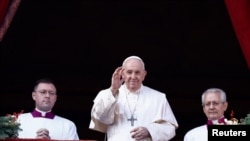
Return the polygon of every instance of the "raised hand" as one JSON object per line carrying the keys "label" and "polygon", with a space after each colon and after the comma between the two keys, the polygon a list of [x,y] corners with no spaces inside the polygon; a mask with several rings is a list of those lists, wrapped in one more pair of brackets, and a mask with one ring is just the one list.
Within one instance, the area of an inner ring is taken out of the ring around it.
{"label": "raised hand", "polygon": [[122,78],[122,67],[120,67],[116,68],[116,69],[112,76],[111,86],[110,88],[112,92],[112,93],[114,96],[118,94],[118,91],[120,87],[124,81]]}

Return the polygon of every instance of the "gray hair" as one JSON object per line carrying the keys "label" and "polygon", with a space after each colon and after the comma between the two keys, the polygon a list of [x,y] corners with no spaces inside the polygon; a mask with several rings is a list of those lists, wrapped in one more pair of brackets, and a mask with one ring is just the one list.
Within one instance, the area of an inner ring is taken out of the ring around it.
{"label": "gray hair", "polygon": [[142,64],[143,69],[145,70],[145,65],[143,61],[140,57],[136,56],[131,56],[127,57],[124,61],[123,60],[122,67],[124,67],[127,61],[131,59],[135,59],[139,60]]}
{"label": "gray hair", "polygon": [[227,99],[226,94],[222,89],[216,88],[210,88],[208,89],[202,93],[201,99],[202,101],[202,106],[204,103],[205,95],[208,93],[215,93],[220,95],[222,102],[227,102]]}

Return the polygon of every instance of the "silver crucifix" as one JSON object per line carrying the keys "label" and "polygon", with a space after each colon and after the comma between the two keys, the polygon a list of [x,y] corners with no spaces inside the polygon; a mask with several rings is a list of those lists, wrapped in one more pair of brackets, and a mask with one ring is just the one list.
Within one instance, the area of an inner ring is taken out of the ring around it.
{"label": "silver crucifix", "polygon": [[136,119],[138,118],[134,117],[134,115],[132,115],[130,116],[132,117],[127,120],[131,122],[131,126],[134,126],[134,121],[138,120]]}

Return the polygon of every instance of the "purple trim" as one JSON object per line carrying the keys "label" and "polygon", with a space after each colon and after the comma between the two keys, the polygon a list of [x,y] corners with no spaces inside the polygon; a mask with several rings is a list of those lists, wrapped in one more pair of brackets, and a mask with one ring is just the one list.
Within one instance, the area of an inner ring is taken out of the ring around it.
{"label": "purple trim", "polygon": [[41,116],[43,115],[39,112],[35,110],[31,112],[31,113],[34,118],[39,117],[47,118],[52,119],[56,116],[51,112],[48,112],[44,115],[46,116]]}
{"label": "purple trim", "polygon": [[[226,124],[224,116],[223,118],[218,119],[218,123],[222,124]],[[208,127],[210,125],[214,125],[213,124],[212,120],[208,120],[207,123]]]}

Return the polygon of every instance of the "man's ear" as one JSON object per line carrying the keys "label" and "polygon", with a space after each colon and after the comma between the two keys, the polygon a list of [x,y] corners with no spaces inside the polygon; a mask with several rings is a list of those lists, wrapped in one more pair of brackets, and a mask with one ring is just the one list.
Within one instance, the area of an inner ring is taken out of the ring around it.
{"label": "man's ear", "polygon": [[122,69],[120,73],[121,79],[125,78],[124,77],[124,69]]}
{"label": "man's ear", "polygon": [[145,77],[147,75],[147,71],[145,69],[144,73]]}
{"label": "man's ear", "polygon": [[224,102],[224,111],[226,111],[228,107],[228,102]]}
{"label": "man's ear", "polygon": [[145,69],[143,79],[142,81],[144,81],[147,74],[147,71]]}
{"label": "man's ear", "polygon": [[35,97],[36,93],[34,92],[32,92],[32,99],[35,100]]}

